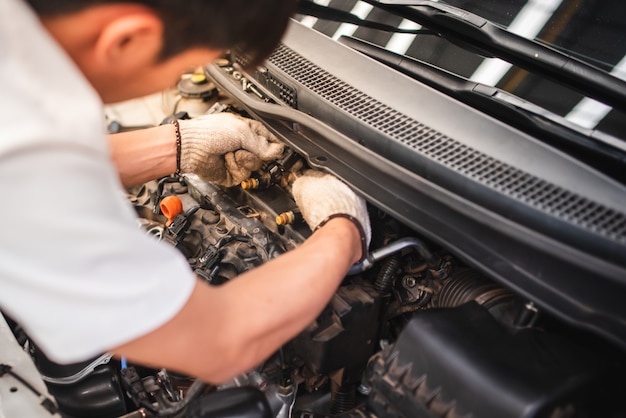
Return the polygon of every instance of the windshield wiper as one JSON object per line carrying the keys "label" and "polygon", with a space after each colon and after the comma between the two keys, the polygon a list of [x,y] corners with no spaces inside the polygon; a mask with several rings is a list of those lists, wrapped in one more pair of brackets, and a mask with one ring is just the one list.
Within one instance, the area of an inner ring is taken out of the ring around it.
{"label": "windshield wiper", "polygon": [[363,19],[351,13],[338,9],[327,6],[317,4],[310,0],[299,0],[297,6],[297,13],[322,19],[342,23],[348,23],[363,27],[394,33],[417,34],[426,34],[431,35],[435,32],[418,29],[419,30],[397,28],[393,26]]}
{"label": "windshield wiper", "polygon": [[541,107],[500,89],[472,81],[420,60],[394,53],[374,44],[353,37],[341,36],[338,41],[378,61],[450,96],[532,135],[553,146],[593,166],[626,185],[626,144],[618,138],[596,130],[583,128]]}
{"label": "windshield wiper", "polygon": [[486,56],[498,57],[533,73],[539,74],[610,106],[626,111],[626,83],[604,71],[583,61],[535,41],[527,39],[510,32],[480,16],[446,4],[427,0],[422,1],[408,0],[362,0],[381,9],[413,21],[434,31],[454,43],[479,52]]}

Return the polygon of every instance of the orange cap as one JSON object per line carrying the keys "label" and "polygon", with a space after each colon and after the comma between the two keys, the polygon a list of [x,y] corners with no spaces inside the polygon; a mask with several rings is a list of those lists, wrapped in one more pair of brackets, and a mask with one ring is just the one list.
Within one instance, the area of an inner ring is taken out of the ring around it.
{"label": "orange cap", "polygon": [[166,226],[169,226],[177,215],[181,213],[183,208],[181,199],[176,196],[167,196],[161,200],[159,207],[164,216],[166,216],[167,220]]}

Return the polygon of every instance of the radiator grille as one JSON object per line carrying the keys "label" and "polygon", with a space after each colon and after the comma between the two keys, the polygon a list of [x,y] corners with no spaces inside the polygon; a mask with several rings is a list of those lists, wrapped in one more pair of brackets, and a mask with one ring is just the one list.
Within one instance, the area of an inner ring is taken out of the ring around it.
{"label": "radiator grille", "polygon": [[626,215],[597,203],[493,158],[453,139],[385,105],[325,71],[284,45],[280,45],[268,60],[309,90],[360,120],[413,150],[438,162],[480,183],[528,205],[598,234],[617,241],[626,242]]}

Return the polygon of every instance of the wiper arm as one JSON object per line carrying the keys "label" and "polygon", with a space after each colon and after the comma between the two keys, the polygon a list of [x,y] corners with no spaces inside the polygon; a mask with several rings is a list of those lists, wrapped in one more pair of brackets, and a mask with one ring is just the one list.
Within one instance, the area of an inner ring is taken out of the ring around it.
{"label": "wiper arm", "polygon": [[319,5],[310,0],[299,0],[297,6],[297,13],[309,16],[313,16],[321,19],[344,23],[352,24],[363,27],[395,33],[414,34],[434,34],[433,32],[419,29],[403,29],[377,22],[362,19],[351,13],[347,12],[327,6]]}
{"label": "wiper arm", "polygon": [[626,184],[626,144],[616,138],[598,131],[581,127],[541,107],[500,89],[472,81],[417,59],[394,53],[374,44],[353,37],[341,36],[339,42],[450,96],[534,136],[586,162],[621,182]]}
{"label": "wiper arm", "polygon": [[602,70],[585,62],[535,41],[527,39],[510,32],[480,16],[446,4],[431,1],[399,0],[362,0],[374,6],[413,21],[439,33],[443,37],[457,44],[466,46],[487,56],[495,56],[534,73],[541,75],[615,108],[626,111],[626,83]]}

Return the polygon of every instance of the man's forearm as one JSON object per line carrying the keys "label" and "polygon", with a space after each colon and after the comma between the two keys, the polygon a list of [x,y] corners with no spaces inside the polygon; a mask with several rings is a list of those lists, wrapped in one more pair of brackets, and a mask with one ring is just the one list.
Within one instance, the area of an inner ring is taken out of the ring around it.
{"label": "man's forearm", "polygon": [[159,367],[166,367],[216,383],[222,382],[257,365],[314,320],[328,302],[349,268],[361,255],[360,237],[357,228],[348,220],[340,218],[330,221],[299,248],[218,287],[212,287],[199,282],[186,305],[173,319],[155,331],[112,351],[137,362]]}
{"label": "man's forearm", "polygon": [[141,184],[170,174],[176,171],[176,145],[174,125],[169,124],[151,128],[116,134],[109,135],[109,140],[113,161],[117,168],[122,182],[125,187]]}

